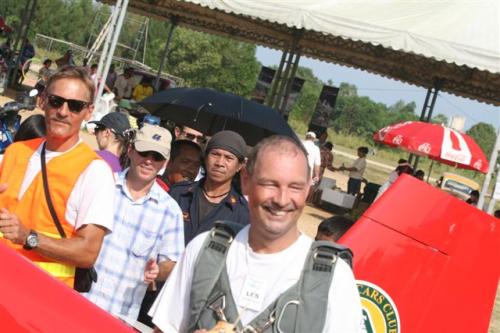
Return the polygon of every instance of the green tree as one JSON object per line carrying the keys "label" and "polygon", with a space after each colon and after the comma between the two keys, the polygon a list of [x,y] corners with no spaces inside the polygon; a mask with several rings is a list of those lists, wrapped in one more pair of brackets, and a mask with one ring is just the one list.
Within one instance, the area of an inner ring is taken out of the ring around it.
{"label": "green tree", "polygon": [[436,116],[432,117],[431,122],[437,124],[442,124],[446,126],[448,123],[448,118],[443,114],[437,114]]}
{"label": "green tree", "polygon": [[495,144],[496,136],[496,131],[492,125],[480,122],[471,127],[466,133],[472,137],[476,142],[483,150],[488,159],[492,151]]}

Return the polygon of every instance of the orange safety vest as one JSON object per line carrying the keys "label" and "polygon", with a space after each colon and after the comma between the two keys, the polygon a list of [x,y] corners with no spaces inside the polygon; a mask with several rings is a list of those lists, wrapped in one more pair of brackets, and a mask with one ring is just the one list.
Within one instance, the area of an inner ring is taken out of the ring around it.
{"label": "orange safety vest", "polygon": [[[8,184],[7,190],[0,194],[0,207],[5,208],[16,215],[24,226],[41,234],[54,238],[61,238],[49,211],[45,197],[41,170],[36,176],[22,197],[18,200],[18,195],[31,157],[44,140],[39,138],[15,143],[9,146],[6,151],[0,169],[0,184]],[[51,196],[56,214],[68,238],[74,237],[75,231],[74,227],[66,221],[66,208],[69,197],[73,188],[82,172],[88,167],[91,162],[99,157],[90,147],[83,143],[79,143],[76,147],[61,155],[53,158],[47,163],[47,174]],[[1,236],[0,240],[58,279],[62,281],[72,288],[74,283],[75,267],[55,262],[38,254],[34,251],[24,250],[22,245],[12,243]]]}

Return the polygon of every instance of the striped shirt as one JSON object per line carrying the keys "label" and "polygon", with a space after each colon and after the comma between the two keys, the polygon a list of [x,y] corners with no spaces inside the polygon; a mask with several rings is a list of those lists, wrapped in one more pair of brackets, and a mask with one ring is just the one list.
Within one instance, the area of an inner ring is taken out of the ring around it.
{"label": "striped shirt", "polygon": [[132,322],[136,320],[147,286],[144,282],[144,269],[149,258],[156,258],[158,262],[169,260],[177,262],[184,250],[184,233],[182,213],[177,203],[155,182],[147,195],[140,199],[134,201],[128,190],[125,181],[126,170],[118,174],[115,193],[115,201],[114,228],[112,233],[105,237],[95,268],[98,274],[98,281],[92,285],[90,292],[84,295],[92,302],[114,315]]}

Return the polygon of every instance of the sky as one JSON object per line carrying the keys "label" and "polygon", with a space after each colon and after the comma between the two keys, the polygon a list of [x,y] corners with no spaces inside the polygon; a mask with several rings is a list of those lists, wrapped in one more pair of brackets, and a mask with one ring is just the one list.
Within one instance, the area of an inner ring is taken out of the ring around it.
{"label": "sky", "polygon": [[[311,68],[316,76],[326,83],[330,78],[335,86],[339,86],[341,82],[346,82],[358,86],[358,95],[367,96],[377,102],[381,102],[389,106],[401,99],[407,103],[414,101],[417,104],[416,113],[420,115],[427,91],[426,88],[408,84],[363,71],[304,57],[301,57],[299,65],[305,67]],[[500,126],[500,108],[473,100],[452,95],[444,92],[440,92],[436,101],[433,116],[441,113],[445,115],[449,118],[453,116],[462,116],[466,118],[465,123],[465,131],[478,122],[484,122],[490,124],[497,130]],[[271,49],[258,46],[257,51],[257,59],[265,66],[278,65],[281,58],[281,52]]]}

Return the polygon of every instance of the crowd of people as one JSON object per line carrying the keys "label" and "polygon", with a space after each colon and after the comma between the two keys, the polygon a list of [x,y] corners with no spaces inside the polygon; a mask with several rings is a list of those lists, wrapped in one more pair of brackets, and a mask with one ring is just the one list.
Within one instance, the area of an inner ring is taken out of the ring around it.
{"label": "crowd of people", "polygon": [[[0,230],[3,242],[70,287],[75,287],[86,298],[113,315],[131,324],[138,319],[165,332],[179,332],[210,329],[220,320],[241,328],[261,329],[263,312],[282,313],[282,319],[265,324],[270,326],[291,327],[308,325],[324,332],[362,332],[360,300],[349,260],[330,260],[345,250],[330,242],[316,243],[298,230],[297,222],[305,205],[312,181],[307,153],[301,143],[287,137],[275,136],[265,139],[250,151],[242,135],[232,131],[222,131],[209,138],[195,129],[180,125],[171,130],[144,122],[138,130],[131,127],[128,116],[113,111],[94,123],[98,151],[93,151],[80,137],[80,124],[91,119],[94,108],[95,84],[86,68],[66,66],[44,78],[44,87],[39,103],[45,114],[46,132],[13,144],[5,152],[0,171]],[[317,298],[302,295],[295,286],[301,283],[302,270],[310,260],[329,266],[329,275],[319,271],[310,273],[326,281],[324,291],[330,296],[319,304]],[[308,308],[319,307],[323,320],[296,322],[290,308],[278,302],[284,294],[304,298]],[[322,226],[317,239],[337,239],[340,233]],[[227,307],[212,304],[211,296],[223,294]],[[214,280],[214,284],[200,286],[197,282]],[[352,220],[333,226],[350,225]],[[89,279],[94,282],[88,284],[80,283]],[[319,251],[323,256],[311,255]]]}
{"label": "crowd of people", "polygon": [[[217,133],[208,139],[203,133],[181,124],[171,129],[145,122],[138,128],[132,128],[128,117],[120,112],[111,112],[93,123],[98,150],[92,150],[80,137],[81,123],[91,119],[95,94],[95,71],[82,67],[66,66],[49,73],[52,61],[47,60],[40,71],[40,106],[46,114],[31,117],[23,123],[22,135],[5,151],[0,170],[0,240],[104,310],[128,323],[142,322],[164,332],[189,332],[212,328],[222,322],[239,330],[260,331],[275,327],[293,332],[301,327],[316,332],[363,332],[363,323],[360,299],[352,271],[349,251],[335,243],[355,222],[339,215],[328,219],[319,224],[315,242],[299,231],[297,223],[309,195],[321,181],[325,170],[349,172],[347,192],[353,195],[359,194],[366,166],[367,147],[358,147],[358,158],[348,166],[335,167],[331,144],[325,134],[307,133],[303,144],[289,137],[275,136],[264,139],[250,150],[241,134],[226,130]],[[135,90],[128,83],[132,74],[128,68],[124,73],[107,79],[106,84],[117,93],[117,98],[143,98],[153,90],[145,79]],[[421,179],[425,176],[421,170],[414,173],[407,161],[401,159],[379,196],[404,172]],[[322,289],[303,294],[311,280],[321,281]],[[287,299],[301,299],[303,306],[296,308],[288,306]],[[303,312],[311,309],[319,315],[310,317]],[[65,56],[65,64],[70,63],[71,56]],[[306,269],[309,279],[302,278]]]}

